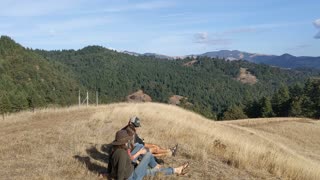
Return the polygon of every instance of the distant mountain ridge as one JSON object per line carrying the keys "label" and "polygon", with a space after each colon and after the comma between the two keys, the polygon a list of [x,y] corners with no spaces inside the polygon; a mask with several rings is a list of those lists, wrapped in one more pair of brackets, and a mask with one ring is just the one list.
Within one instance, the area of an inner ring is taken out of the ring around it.
{"label": "distant mountain ridge", "polygon": [[122,51],[122,53],[123,53],[135,56],[143,56],[154,57],[159,59],[163,59],[174,60],[175,58],[170,56],[154,53],[144,53],[142,54],[134,52],[128,51]]}
{"label": "distant mountain ridge", "polygon": [[136,56],[150,56],[161,59],[167,59],[171,60],[178,59],[182,59],[186,57],[194,58],[200,56],[200,57],[221,58],[232,61],[235,60],[247,60],[247,61],[259,64],[265,64],[285,68],[313,68],[320,69],[320,57],[300,56],[294,56],[290,54],[286,53],[280,56],[255,53],[250,53],[242,51],[236,50],[222,50],[218,51],[214,51],[208,52],[201,54],[181,56],[168,56],[160,54],[152,53],[146,53],[142,54],[126,51],[122,52],[124,53]]}
{"label": "distant mountain ridge", "polygon": [[215,58],[215,57],[224,58],[228,60],[246,60],[252,62],[254,62],[254,59],[256,59],[260,57],[269,58],[271,59],[272,58],[276,56],[272,55],[267,55],[263,54],[251,53],[235,50],[219,50],[221,51],[216,51],[208,52],[201,54],[198,56],[203,56]]}
{"label": "distant mountain ridge", "polygon": [[204,56],[214,58],[218,57],[220,58],[224,58],[228,60],[245,60],[256,63],[260,64],[264,64],[286,68],[315,68],[320,69],[320,57],[314,57],[302,56],[298,57],[287,53],[284,54],[279,56],[275,55],[270,55],[251,53],[244,52],[236,50],[231,51],[227,50],[222,50],[220,51],[213,51],[198,55],[200,56]]}

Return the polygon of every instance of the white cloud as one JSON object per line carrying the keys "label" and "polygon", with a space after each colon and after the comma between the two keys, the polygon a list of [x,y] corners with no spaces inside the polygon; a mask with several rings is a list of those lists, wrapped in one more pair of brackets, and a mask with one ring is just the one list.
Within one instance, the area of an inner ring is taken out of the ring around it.
{"label": "white cloud", "polygon": [[228,30],[223,32],[223,34],[233,34],[246,33],[257,32],[258,30],[257,28],[251,27],[243,27],[245,28],[240,28]]}
{"label": "white cloud", "polygon": [[146,2],[138,4],[136,4],[132,7],[135,9],[140,10],[138,9],[143,10],[150,10],[154,9],[165,8],[173,6],[175,4],[171,1],[149,1],[151,2]]}
{"label": "white cloud", "polygon": [[279,28],[286,28],[294,26],[299,26],[309,24],[305,22],[284,22],[282,23],[275,23],[257,24],[249,25],[236,27],[231,29],[227,29],[223,31],[221,31],[211,32],[210,34],[215,36],[218,37],[229,36],[233,35],[251,33],[256,33],[271,30]]}
{"label": "white cloud", "polygon": [[56,30],[54,29],[50,29],[49,31],[49,35],[52,36],[56,36],[57,34]]}
{"label": "white cloud", "polygon": [[58,13],[61,11],[66,10],[77,7],[79,3],[75,0],[62,1],[48,0],[26,0],[22,1],[16,0],[1,0],[0,12],[0,16],[15,17],[36,16],[41,16],[54,13]]}
{"label": "white cloud", "polygon": [[64,32],[72,30],[72,31],[80,29],[82,30],[88,28],[95,28],[96,26],[103,25],[110,23],[114,21],[114,17],[103,16],[101,17],[89,17],[75,18],[66,20],[50,22],[41,24],[39,24],[34,28],[43,31],[49,32],[49,34],[54,35],[58,33],[59,32]]}
{"label": "white cloud", "polygon": [[208,45],[213,45],[217,46],[222,45],[227,45],[231,44],[231,40],[230,39],[222,38],[211,37],[208,33],[209,32],[202,32],[194,34],[194,42],[196,43]]}
{"label": "white cloud", "polygon": [[[313,22],[313,23],[316,28],[320,29],[320,19],[318,19]],[[320,39],[320,31],[313,37],[316,39]]]}
{"label": "white cloud", "polygon": [[[123,12],[135,10],[151,10],[171,7],[175,5],[175,3],[171,1],[162,1],[158,0],[150,1],[138,2],[133,3],[129,1],[123,1],[119,2],[115,1],[111,2],[105,1],[107,2],[102,3],[96,0],[90,1],[90,2],[82,0],[68,0],[64,1],[52,0],[22,0],[24,1],[16,0],[1,0],[0,12],[0,16],[11,17],[18,17],[39,16],[50,15],[54,14],[59,15],[60,13],[73,15],[78,14],[103,13]],[[88,10],[95,6],[94,10]]]}
{"label": "white cloud", "polygon": [[300,44],[295,46],[285,49],[291,51],[300,51],[305,49],[308,48],[312,47],[312,45],[310,44]]}
{"label": "white cloud", "polygon": [[314,27],[320,28],[320,19],[316,19],[318,20],[315,20],[313,24],[316,26]]}
{"label": "white cloud", "polygon": [[199,32],[201,33],[196,33],[194,36],[197,41],[207,41],[208,39],[208,33],[206,32]]}
{"label": "white cloud", "polygon": [[130,3],[126,2],[126,3],[115,4],[111,4],[106,7],[108,8],[98,8],[94,10],[84,10],[80,12],[83,14],[88,14],[107,13],[118,13],[130,11],[134,11],[138,10],[145,11],[158,9],[165,8],[173,7],[175,4],[174,2],[170,1],[146,1],[148,2],[134,3]]}

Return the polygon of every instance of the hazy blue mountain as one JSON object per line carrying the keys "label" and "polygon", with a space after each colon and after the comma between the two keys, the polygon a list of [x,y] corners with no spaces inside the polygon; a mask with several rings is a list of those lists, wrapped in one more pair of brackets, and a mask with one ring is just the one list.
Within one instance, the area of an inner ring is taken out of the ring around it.
{"label": "hazy blue mountain", "polygon": [[134,52],[128,51],[124,51],[121,53],[123,53],[135,56],[141,56],[142,54]]}
{"label": "hazy blue mountain", "polygon": [[159,59],[163,59],[172,60],[176,58],[170,56],[154,53],[144,53],[142,54],[130,51],[124,51],[121,53],[123,53],[135,56],[143,56],[154,57]]}
{"label": "hazy blue mountain", "polygon": [[320,57],[304,57],[306,56],[299,57],[293,56],[289,54],[284,54],[280,56],[275,56],[274,58],[270,59],[263,59],[263,60],[259,62],[257,61],[252,61],[258,63],[262,63],[275,66],[287,68],[299,68],[303,67],[310,68],[315,68],[320,69]]}
{"label": "hazy blue mountain", "polygon": [[172,60],[175,58],[173,57],[164,55],[155,53],[145,53],[141,55],[146,56],[154,57],[160,59],[165,59]]}
{"label": "hazy blue mountain", "polygon": [[228,60],[245,60],[256,63],[264,64],[286,68],[315,68],[320,69],[320,57],[311,57],[303,56],[299,57],[288,54],[284,54],[280,56],[272,55],[268,55],[252,53],[249,53],[236,50],[231,51],[227,50],[220,50],[222,51],[217,51],[207,52],[198,56],[203,56],[215,58],[217,57],[222,58],[224,58]]}
{"label": "hazy blue mountain", "polygon": [[255,54],[251,54],[249,53],[243,52],[236,50],[231,51],[227,50],[223,50],[219,51],[207,52],[199,56],[203,56],[215,58],[215,57],[224,58],[228,60],[237,60],[244,59],[249,61],[253,58],[251,57]]}
{"label": "hazy blue mountain", "polygon": [[251,53],[235,50],[222,50],[218,51],[207,52],[202,54],[196,55],[190,55],[178,57],[174,57],[155,53],[147,53],[141,54],[133,52],[127,51],[122,52],[124,53],[136,56],[145,56],[154,57],[160,59],[166,59],[170,60],[179,59],[183,59],[187,57],[191,58],[195,58],[199,56],[202,57],[219,58],[223,58],[230,61],[237,60],[246,60],[250,62],[261,64],[265,64],[285,68],[313,68],[320,69],[320,57],[316,57],[302,56],[299,57],[288,54],[287,53],[279,56],[275,55],[270,55],[255,53]]}

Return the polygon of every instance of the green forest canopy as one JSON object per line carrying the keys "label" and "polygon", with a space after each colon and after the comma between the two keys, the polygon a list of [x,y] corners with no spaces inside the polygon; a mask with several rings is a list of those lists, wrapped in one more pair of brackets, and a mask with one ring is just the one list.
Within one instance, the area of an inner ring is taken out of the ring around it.
{"label": "green forest canopy", "polygon": [[[110,50],[100,46],[89,46],[77,51],[73,50],[51,51],[26,49],[16,43],[8,37],[2,36],[0,40],[0,71],[1,77],[0,98],[3,103],[1,112],[11,112],[36,107],[44,107],[50,105],[69,105],[77,103],[78,90],[89,90],[92,96],[98,90],[100,103],[107,103],[124,101],[126,96],[140,89],[152,97],[154,101],[166,103],[171,95],[179,95],[187,97],[192,106],[186,106],[182,102],[181,106],[188,108],[213,119],[221,118],[224,112],[231,106],[244,104],[271,95],[279,88],[281,84],[290,85],[306,81],[310,77],[319,75],[319,71],[291,70],[250,63],[246,61],[227,61],[223,59],[200,57],[196,58],[196,63],[190,66],[182,66],[186,63],[195,59],[189,58],[178,60],[166,60],[143,56],[134,56]],[[245,68],[259,80],[255,85],[244,84],[236,80],[239,73],[240,68]],[[22,107],[16,108],[16,106],[22,106],[20,102],[24,102]]]}

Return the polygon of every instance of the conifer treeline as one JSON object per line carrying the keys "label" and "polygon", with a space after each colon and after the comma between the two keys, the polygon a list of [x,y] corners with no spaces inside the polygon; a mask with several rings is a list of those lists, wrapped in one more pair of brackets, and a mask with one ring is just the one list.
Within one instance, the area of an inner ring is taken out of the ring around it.
{"label": "conifer treeline", "polygon": [[228,110],[224,112],[222,120],[229,120],[238,119],[266,117],[306,117],[318,119],[320,118],[320,79],[316,78],[310,78],[306,83],[302,85],[298,84],[288,87],[286,85],[282,85],[278,91],[271,96],[265,96],[258,100],[254,101],[248,102],[244,105],[235,106],[231,106]]}
{"label": "conifer treeline", "polygon": [[[289,85],[298,82],[302,82],[314,75],[318,75],[319,71],[314,72],[290,70],[270,67],[271,66],[254,64],[246,61],[228,61],[221,59],[203,57],[193,58],[187,58],[182,60],[172,61],[162,60],[150,57],[138,57],[112,51],[102,47],[96,46],[90,46],[78,51],[69,50],[67,51],[45,51],[37,50],[36,52],[51,61],[57,61],[64,64],[71,69],[82,84],[92,90],[99,89],[101,103],[106,103],[123,101],[127,95],[141,89],[146,93],[151,96],[154,101],[167,103],[170,96],[175,95],[180,95],[188,98],[181,106],[192,110],[212,119],[222,119],[223,113],[230,107],[234,105],[244,104],[245,102],[257,100],[264,96],[269,96],[283,84]],[[252,85],[244,84],[236,80],[239,73],[240,68],[245,68],[258,78],[258,83]],[[197,61],[191,66],[183,66],[186,62]]]}
{"label": "conifer treeline", "polygon": [[[195,59],[191,58],[173,61],[141,56],[133,56],[114,51],[98,46],[89,46],[80,50],[47,51],[41,50],[32,50],[24,48],[9,38],[2,36],[0,42],[0,113],[15,112],[25,109],[30,109],[55,105],[70,105],[77,104],[78,90],[84,91],[89,90],[91,98],[95,96],[95,92],[99,91],[99,103],[108,103],[124,101],[128,95],[140,89],[152,97],[153,101],[167,103],[169,98],[173,95],[179,95],[187,97],[180,105],[213,119],[222,119],[228,115],[233,116],[234,112],[244,111],[243,116],[259,117],[260,114],[254,115],[256,111],[242,108],[244,104],[254,104],[261,105],[259,100],[263,97],[271,96],[282,84],[287,85],[305,81],[310,77],[319,75],[319,71],[292,70],[276,68],[265,65],[259,65],[243,61],[228,61],[221,59],[201,57]],[[236,80],[239,73],[240,68],[245,68],[259,80],[255,85],[244,84]],[[193,60],[197,62],[191,66],[184,66],[184,64]],[[265,104],[268,105],[268,98],[264,98]],[[263,107],[264,111],[268,114],[268,108]]]}

